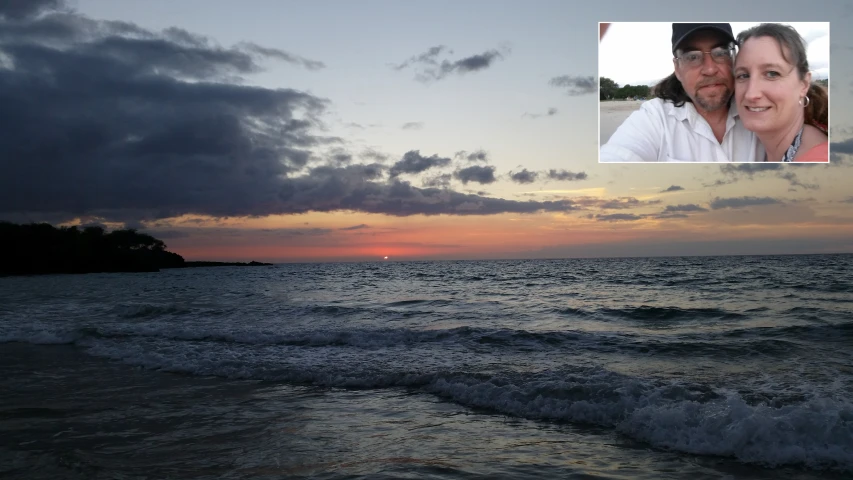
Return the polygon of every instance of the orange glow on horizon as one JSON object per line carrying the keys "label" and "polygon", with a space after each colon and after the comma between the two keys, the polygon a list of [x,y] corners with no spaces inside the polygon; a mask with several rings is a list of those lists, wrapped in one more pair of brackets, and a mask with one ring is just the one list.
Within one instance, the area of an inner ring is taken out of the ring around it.
{"label": "orange glow on horizon", "polygon": [[207,224],[160,226],[165,230],[178,230],[182,235],[163,238],[169,249],[189,260],[294,262],[307,261],[400,261],[424,259],[529,258],[582,255],[586,251],[613,251],[628,257],[634,245],[674,244],[745,241],[759,242],[791,239],[793,235],[807,239],[829,235],[853,237],[853,223],[843,223],[844,218],[811,216],[790,219],[792,213],[807,215],[806,209],[794,210],[789,205],[752,211],[715,210],[685,218],[654,218],[661,206],[631,210],[639,219],[628,221],[602,221],[594,216],[602,211],[593,209],[570,212],[530,214],[506,214],[487,216],[423,216],[397,217],[376,214],[344,213],[322,213],[237,220],[226,227]]}

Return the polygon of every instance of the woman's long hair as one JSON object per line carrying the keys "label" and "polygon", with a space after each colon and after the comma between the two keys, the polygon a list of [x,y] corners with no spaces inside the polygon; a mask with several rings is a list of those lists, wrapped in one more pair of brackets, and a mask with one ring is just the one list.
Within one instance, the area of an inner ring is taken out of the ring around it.
{"label": "woman's long hair", "polygon": [[809,88],[807,95],[810,100],[809,104],[805,109],[805,123],[815,126],[825,133],[828,133],[828,91],[819,84],[812,83]]}
{"label": "woman's long hair", "polygon": [[[737,43],[740,49],[747,39],[761,37],[769,37],[775,39],[781,48],[783,58],[797,69],[800,80],[804,80],[809,71],[809,68],[804,40],[794,28],[787,25],[772,23],[764,23],[739,33],[737,37]],[[804,123],[815,126],[825,133],[828,129],[828,92],[818,84],[812,83],[809,88],[807,94],[809,101],[808,105],[804,107]]]}

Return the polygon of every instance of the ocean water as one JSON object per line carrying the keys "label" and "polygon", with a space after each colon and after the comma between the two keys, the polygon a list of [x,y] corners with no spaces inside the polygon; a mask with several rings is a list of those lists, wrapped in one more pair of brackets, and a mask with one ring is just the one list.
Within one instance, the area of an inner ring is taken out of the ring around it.
{"label": "ocean water", "polygon": [[250,268],[230,267],[166,270],[159,273],[66,275],[0,278],[0,474],[16,478],[543,478],[852,478],[853,466],[853,255],[775,256],[297,264]]}

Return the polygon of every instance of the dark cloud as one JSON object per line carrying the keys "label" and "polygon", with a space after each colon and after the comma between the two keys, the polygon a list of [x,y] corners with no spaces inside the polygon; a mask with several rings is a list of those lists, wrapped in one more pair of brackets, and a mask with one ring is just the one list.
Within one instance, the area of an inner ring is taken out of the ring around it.
{"label": "dark cloud", "polygon": [[604,209],[627,209],[634,208],[643,204],[641,201],[633,197],[619,197],[619,198],[608,200],[598,205],[599,208]]}
{"label": "dark cloud", "polygon": [[737,178],[731,178],[726,180],[720,179],[718,179],[712,183],[704,183],[703,186],[706,187],[714,187],[726,185],[734,183],[737,181]]}
{"label": "dark cloud", "polygon": [[562,76],[554,77],[549,81],[549,85],[561,88],[566,88],[566,93],[571,96],[576,96],[596,93],[598,90],[598,84],[593,76],[574,76],[564,75]]}
{"label": "dark cloud", "polygon": [[329,155],[329,159],[333,164],[338,165],[349,165],[352,161],[352,155],[342,150],[337,149],[332,151]]}
{"label": "dark cloud", "polygon": [[[163,30],[163,34],[167,39],[179,44],[198,46],[208,47],[211,45],[211,41],[208,37],[190,32],[186,30],[176,27],[170,27]],[[145,36],[144,32],[139,31],[136,33],[141,33]]]}
{"label": "dark cloud", "polygon": [[413,56],[400,64],[392,66],[396,70],[401,70],[415,63],[418,63],[428,65],[438,65],[437,57],[443,52],[451,54],[454,52],[443,45],[439,45],[430,48],[425,52],[421,54]]}
{"label": "dark cloud", "polygon": [[390,170],[390,176],[395,177],[401,174],[414,174],[423,172],[431,168],[447,166],[452,162],[450,158],[439,157],[435,154],[429,157],[422,156],[418,150],[413,150],[404,154],[403,158],[394,164]]}
{"label": "dark cloud", "polygon": [[546,116],[553,116],[557,114],[558,113],[558,109],[552,107],[548,109],[546,113],[542,114],[534,114],[526,113],[521,116],[524,118],[529,118],[534,119]]}
{"label": "dark cloud", "polygon": [[602,198],[589,196],[573,197],[572,200],[579,209],[587,209],[594,208],[604,210],[623,210],[660,204],[660,200],[642,201],[634,197]]}
{"label": "dark cloud", "polygon": [[750,206],[757,206],[777,204],[782,204],[782,202],[776,199],[769,197],[763,197],[746,196],[742,197],[724,198],[717,197],[710,203],[710,207],[715,210],[727,208],[735,209]]}
{"label": "dark cloud", "polygon": [[[337,141],[313,134],[329,102],[295,89],[268,89],[209,81],[208,75],[226,77],[256,70],[252,58],[238,50],[186,45],[128,24],[97,22],[73,15],[53,14],[34,19],[0,23],[0,47],[15,65],[13,69],[0,69],[0,171],[0,212],[36,212],[43,214],[81,215],[107,212],[117,220],[197,213],[218,216],[266,214],[275,210],[282,177],[304,169],[311,158],[312,148]],[[44,44],[45,31],[58,43],[62,48]]]}
{"label": "dark cloud", "polygon": [[362,159],[370,160],[374,162],[382,163],[388,160],[389,156],[385,154],[372,149],[367,149],[358,156]]}
{"label": "dark cloud", "polygon": [[318,70],[327,67],[323,62],[314,60],[307,59],[298,55],[278,49],[265,47],[249,42],[245,42],[239,45],[246,51],[257,54],[263,57],[278,59],[286,62],[304,67],[309,70]]}
{"label": "dark cloud", "polygon": [[[277,228],[275,229],[264,229],[260,230],[264,235],[262,236],[275,237],[283,237],[326,236],[333,233],[333,229],[323,228],[298,229],[294,228]],[[208,235],[218,235],[218,232],[226,231],[232,236],[242,236],[245,232],[240,229],[213,229]]]}
{"label": "dark cloud", "polygon": [[737,176],[745,176],[752,178],[757,173],[768,171],[773,171],[781,169],[784,166],[780,163],[743,163],[739,164],[725,164],[719,167],[721,171],[724,175]]}
{"label": "dark cloud", "polygon": [[[203,225],[194,227],[169,227],[174,229],[169,231],[174,232],[171,238],[192,238],[192,244],[206,243],[207,239],[213,238],[220,245],[224,239],[236,239],[250,237],[255,239],[262,238],[281,238],[296,239],[310,237],[329,237],[335,235],[335,229],[323,228],[276,228],[254,229]],[[163,230],[156,228],[145,229],[147,233],[159,238]]]}
{"label": "dark cloud", "polygon": [[453,61],[445,59],[439,62],[438,58],[443,53],[454,53],[446,47],[441,45],[430,48],[427,52],[412,57],[400,64],[391,66],[396,70],[401,70],[414,65],[419,65],[415,78],[419,81],[427,82],[440,80],[452,74],[460,75],[487,69],[497,60],[502,58],[510,51],[506,49],[502,52],[495,49]]}
{"label": "dark cloud", "polygon": [[830,151],[830,160],[829,165],[833,167],[848,167],[853,166],[853,154],[844,154],[832,151]]}
{"label": "dark cloud", "polygon": [[[814,190],[819,189],[819,185],[801,182],[795,173],[790,169],[801,168],[804,164],[761,163],[760,163],[747,163],[743,164],[727,164],[720,167],[721,172],[728,178],[722,180],[718,180],[710,184],[705,184],[706,187],[723,185],[737,182],[740,179],[746,178],[752,181],[755,176],[766,172],[775,172],[775,176],[786,181],[793,187],[800,187],[805,189]],[[815,166],[810,164],[804,166]]]}
{"label": "dark cloud", "polygon": [[488,162],[488,154],[483,149],[472,152],[468,152],[464,150],[455,153],[454,157],[458,159],[465,159],[470,162],[481,161]]}
{"label": "dark cloud", "polygon": [[659,193],[664,193],[678,191],[684,190],[684,188],[680,186],[674,185],[673,185],[663,190]]}
{"label": "dark cloud", "polygon": [[778,177],[788,181],[791,186],[798,186],[808,190],[816,190],[820,188],[818,184],[811,184],[800,182],[796,174],[792,172],[788,171],[786,172],[778,172],[777,175]]}
{"label": "dark cloud", "polygon": [[645,217],[641,215],[629,214],[607,214],[605,215],[595,215],[595,219],[598,221],[606,221],[610,222],[619,221],[635,221],[640,220]]}
{"label": "dark cloud", "polygon": [[566,170],[562,170],[550,169],[547,175],[549,179],[561,181],[586,180],[588,176],[585,172],[574,173]]}
{"label": "dark cloud", "polygon": [[363,229],[370,228],[367,224],[360,224],[355,226],[340,228],[340,230],[346,231],[359,230]]}
{"label": "dark cloud", "polygon": [[405,130],[418,130],[422,128],[423,128],[424,124],[423,122],[407,122],[402,125],[401,128]]}
{"label": "dark cloud", "polygon": [[685,214],[681,213],[669,212],[663,212],[658,214],[652,215],[653,218],[658,219],[663,219],[684,218],[688,218],[689,216]]}
{"label": "dark cloud", "polygon": [[48,10],[56,10],[64,6],[63,0],[0,0],[0,17],[4,17],[13,20],[21,20],[38,15],[40,12]]}
{"label": "dark cloud", "polygon": [[843,200],[840,201],[843,203],[849,203],[853,204],[853,196],[850,196]]}
{"label": "dark cloud", "polygon": [[44,67],[43,75],[56,74],[61,62],[81,61],[81,66],[95,69],[92,73],[98,77],[110,72],[116,77],[149,75],[207,82],[212,80],[232,82],[243,75],[263,71],[262,61],[279,60],[311,69],[321,68],[323,63],[305,59],[294,54],[245,42],[228,48],[216,45],[206,37],[173,27],[158,33],[122,21],[97,21],[76,14],[54,13],[39,18],[4,23],[0,28],[0,42],[5,52],[15,58],[30,55],[36,56],[24,64],[26,68]]}
{"label": "dark cloud", "polygon": [[283,189],[280,209],[285,213],[305,213],[311,211],[324,212],[342,210],[348,210],[397,216],[450,214],[455,215],[487,215],[503,213],[532,213],[542,211],[568,211],[576,209],[570,200],[537,202],[532,200],[523,202],[461,193],[445,189],[429,188],[423,189],[414,187],[408,182],[393,180],[387,183],[370,182],[357,175],[351,175],[341,169],[329,170],[326,176],[312,174],[288,180]]}
{"label": "dark cloud", "polygon": [[422,186],[426,187],[439,188],[447,188],[450,186],[452,175],[448,173],[449,174],[441,174],[426,178],[422,182]]}
{"label": "dark cloud", "polygon": [[476,165],[468,167],[459,170],[454,173],[454,177],[461,181],[464,185],[470,182],[474,182],[482,184],[489,184],[495,182],[496,180],[494,173],[496,168],[492,166],[481,166]]}
{"label": "dark cloud", "polygon": [[533,183],[538,177],[538,173],[529,171],[526,168],[519,172],[510,172],[510,179],[516,183],[525,184]]}
{"label": "dark cloud", "polygon": [[[571,200],[549,201],[517,201],[486,197],[484,191],[477,194],[465,194],[446,189],[412,187],[410,183],[394,179],[388,182],[375,180],[382,178],[384,166],[375,165],[351,165],[344,167],[321,166],[311,169],[308,174],[290,178],[279,179],[279,190],[269,203],[255,206],[252,214],[263,215],[275,213],[282,214],[296,214],[312,212],[355,211],[399,216],[448,214],[453,215],[487,215],[505,213],[533,213],[543,211],[566,212],[577,208]],[[95,212],[108,217],[111,212]]]}
{"label": "dark cloud", "polygon": [[494,60],[503,58],[503,56],[498,50],[490,50],[480,54],[473,55],[453,62],[444,61],[441,65],[441,72],[442,76],[455,72],[460,74],[482,70],[488,68]]}
{"label": "dark cloud", "polygon": [[[55,13],[0,21],[0,47],[14,68],[0,68],[0,216],[57,222],[77,218],[108,222],[148,222],[188,214],[227,217],[342,211],[355,211],[393,215],[480,215],[575,210],[572,201],[522,202],[435,188],[418,188],[386,174],[416,173],[450,163],[450,158],[423,157],[414,149],[390,168],[380,163],[388,157],[371,149],[358,156],[374,163],[353,165],[351,153],[333,148],[341,140],[318,135],[329,102],[312,94],[288,88],[270,89],[233,83],[234,78],[261,70],[258,58],[279,58],[283,51],[243,46],[221,49],[204,37],[177,29],[156,33],[128,23],[95,21],[75,14]],[[462,181],[494,182],[493,167],[456,172]],[[462,62],[458,71],[476,69],[476,63]]]}
{"label": "dark cloud", "polygon": [[834,153],[843,154],[853,154],[853,137],[843,141],[837,142],[832,142],[830,145],[830,152]]}
{"label": "dark cloud", "polygon": [[663,213],[684,212],[706,212],[709,210],[696,204],[681,204],[677,205],[670,205],[666,206]]}

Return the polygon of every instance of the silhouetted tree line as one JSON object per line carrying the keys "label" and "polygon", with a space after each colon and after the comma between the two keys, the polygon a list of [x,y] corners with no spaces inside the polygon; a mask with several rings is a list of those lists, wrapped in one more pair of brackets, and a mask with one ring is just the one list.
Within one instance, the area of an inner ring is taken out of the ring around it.
{"label": "silhouetted tree line", "polygon": [[153,272],[163,268],[179,268],[184,266],[184,259],[178,254],[166,251],[165,243],[149,235],[138,232],[134,229],[115,230],[108,233],[101,226],[91,226],[80,229],[75,226],[57,228],[47,223],[21,225],[0,221],[0,275],[15,275],[61,273],[125,272]]}

